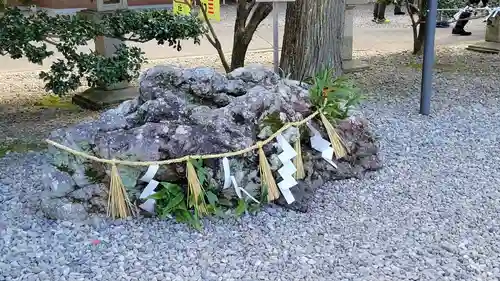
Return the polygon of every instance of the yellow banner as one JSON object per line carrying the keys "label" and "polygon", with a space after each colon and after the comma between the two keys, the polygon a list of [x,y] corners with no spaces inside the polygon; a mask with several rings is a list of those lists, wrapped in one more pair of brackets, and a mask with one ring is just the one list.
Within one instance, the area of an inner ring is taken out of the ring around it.
{"label": "yellow banner", "polygon": [[[220,21],[220,15],[221,17],[220,10],[220,0],[200,0],[201,4],[202,5],[203,5],[207,14],[208,19],[218,21]],[[203,16],[201,13],[199,15]]]}
{"label": "yellow banner", "polygon": [[[189,15],[191,11],[190,6],[192,2],[190,1],[192,0],[174,0],[173,3],[173,8],[174,14],[185,15]],[[185,3],[188,2],[189,4],[189,5]]]}

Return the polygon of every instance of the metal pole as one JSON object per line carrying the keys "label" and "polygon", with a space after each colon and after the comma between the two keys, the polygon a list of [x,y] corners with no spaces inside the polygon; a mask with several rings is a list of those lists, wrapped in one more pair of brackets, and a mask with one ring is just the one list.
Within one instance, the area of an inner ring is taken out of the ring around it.
{"label": "metal pole", "polygon": [[273,2],[273,57],[274,71],[279,74],[279,17],[278,4],[277,2]]}
{"label": "metal pole", "polygon": [[423,62],[422,72],[421,91],[420,110],[420,114],[426,115],[430,115],[430,103],[432,92],[432,79],[435,56],[434,48],[435,38],[435,32],[437,17],[437,0],[428,0],[429,8],[427,15],[426,22],[424,49]]}

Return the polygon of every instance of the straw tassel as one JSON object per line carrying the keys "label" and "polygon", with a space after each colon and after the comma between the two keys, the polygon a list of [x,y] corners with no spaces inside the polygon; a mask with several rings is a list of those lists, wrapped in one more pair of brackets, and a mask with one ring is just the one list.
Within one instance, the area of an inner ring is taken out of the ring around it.
{"label": "straw tassel", "polygon": [[108,197],[108,207],[107,214],[113,218],[119,218],[123,219],[128,217],[129,215],[133,213],[133,208],[126,191],[116,165],[113,161],[111,168],[110,179],[110,187]]}
{"label": "straw tassel", "polygon": [[343,142],[342,138],[338,134],[333,126],[328,120],[322,112],[320,112],[320,116],[323,124],[326,130],[335,153],[336,159],[340,159],[346,156],[347,155],[347,151]]}
{"label": "straw tassel", "polygon": [[190,159],[186,163],[186,169],[188,184],[188,194],[187,198],[188,202],[188,207],[193,207],[197,212],[200,217],[208,213],[206,207],[203,188],[198,178],[196,170],[192,163]]}
{"label": "straw tassel", "polygon": [[259,162],[259,166],[261,181],[262,185],[267,187],[267,196],[268,202],[274,201],[279,198],[280,194],[269,164],[262,147],[263,145],[260,141],[258,144]]}
{"label": "straw tassel", "polygon": [[294,148],[297,154],[297,155],[294,159],[294,167],[295,165],[297,171],[294,175],[295,179],[299,180],[305,178],[305,174],[303,162],[301,149],[301,145],[300,128],[298,128],[298,136],[296,141],[294,144]]}

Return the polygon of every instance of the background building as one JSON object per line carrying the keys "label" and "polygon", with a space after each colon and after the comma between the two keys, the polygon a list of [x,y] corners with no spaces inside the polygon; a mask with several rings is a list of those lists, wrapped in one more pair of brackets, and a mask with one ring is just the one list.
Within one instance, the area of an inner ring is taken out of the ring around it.
{"label": "background building", "polygon": [[[96,6],[95,0],[26,0],[7,0],[8,4],[12,6],[16,5],[19,6],[25,6],[36,5],[39,9],[44,10],[50,13],[54,12],[60,14],[71,14],[83,9],[92,8]],[[173,0],[128,0],[128,5],[130,9],[153,8],[163,9],[171,6]],[[110,2],[115,2],[111,1],[107,0]]]}

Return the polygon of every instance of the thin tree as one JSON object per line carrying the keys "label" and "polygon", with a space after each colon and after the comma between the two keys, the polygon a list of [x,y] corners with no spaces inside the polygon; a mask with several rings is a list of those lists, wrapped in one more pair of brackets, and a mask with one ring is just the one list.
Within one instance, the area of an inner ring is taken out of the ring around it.
{"label": "thin tree", "polygon": [[427,0],[418,0],[417,3],[410,3],[410,1],[406,1],[407,12],[408,10],[412,25],[413,39],[413,54],[420,54],[422,53],[425,37],[426,22],[427,12]]}
{"label": "thin tree", "polygon": [[[256,2],[256,0],[236,0],[236,18],[234,28],[234,37],[231,55],[231,64],[228,63],[221,44],[209,19],[206,13],[206,8],[202,5],[200,5],[201,12],[204,16],[205,21],[207,24],[209,31],[206,35],[206,37],[209,42],[217,51],[226,72],[229,72],[237,68],[244,66],[245,60],[249,45],[259,25],[272,11],[272,6],[270,3]],[[185,0],[185,4],[189,4],[187,0]]]}

